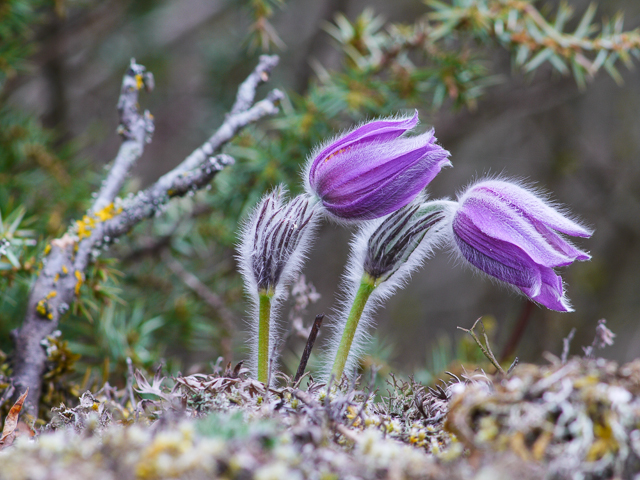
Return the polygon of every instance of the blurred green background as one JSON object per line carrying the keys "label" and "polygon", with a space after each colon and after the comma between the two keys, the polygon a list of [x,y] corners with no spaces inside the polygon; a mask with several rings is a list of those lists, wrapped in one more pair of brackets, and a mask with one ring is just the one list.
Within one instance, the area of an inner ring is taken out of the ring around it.
{"label": "blurred green background", "polygon": [[[148,367],[163,359],[171,369],[185,372],[205,369],[221,355],[238,360],[244,357],[245,303],[234,257],[237,225],[264,192],[282,181],[299,192],[299,172],[312,145],[366,118],[419,108],[423,128],[434,125],[439,142],[451,152],[454,168],[444,170],[428,187],[431,197],[452,197],[475,177],[497,173],[533,181],[595,229],[594,237],[578,243],[593,254],[593,261],[569,266],[563,274],[576,313],[560,314],[536,306],[530,308],[525,299],[455,263],[447,251],[440,251],[379,313],[369,358],[404,373],[442,370],[455,356],[473,356],[457,345],[463,335],[456,326],[469,328],[478,316],[490,316],[497,355],[510,343],[521,360],[540,362],[543,350],[560,354],[563,337],[576,326],[573,354],[591,342],[597,320],[604,317],[617,336],[615,345],[603,354],[622,362],[639,356],[640,346],[640,72],[619,65],[620,80],[603,70],[581,90],[572,74],[562,75],[547,61],[525,74],[509,51],[486,35],[482,25],[461,26],[461,34],[447,36],[437,52],[412,49],[395,58],[375,60],[380,42],[417,33],[433,8],[420,1],[306,0],[275,1],[175,0],[63,0],[49,1],[5,0],[0,7],[0,210],[5,231],[15,224],[13,248],[16,263],[3,258],[0,280],[0,350],[11,353],[10,331],[21,323],[29,286],[47,240],[62,234],[73,220],[81,217],[118,147],[116,104],[121,78],[132,56],[156,75],[156,90],[140,100],[155,116],[156,131],[126,188],[131,192],[149,184],[181,161],[214,131],[233,102],[237,85],[248,75],[262,52],[278,53],[282,60],[260,95],[277,86],[287,92],[281,115],[249,128],[224,150],[237,158],[237,165],[216,177],[212,189],[171,203],[163,215],[145,223],[99,258],[61,330],[72,352],[82,354],[77,372],[89,381],[122,376],[127,355],[138,365]],[[283,313],[284,328],[298,316],[307,327],[317,313],[331,314],[348,249],[349,229],[325,223],[303,273],[322,298],[304,307],[304,295],[292,299]],[[634,0],[598,1],[595,24],[624,11],[626,31],[640,26],[640,3]],[[193,274],[229,306],[226,317],[185,286],[185,271]],[[302,332],[293,329],[283,355],[284,372],[294,371],[304,342]],[[567,23],[572,30],[589,6],[588,1],[570,0],[577,15]],[[534,3],[545,15],[554,19],[559,2]],[[520,342],[510,339],[519,321],[525,327]]]}

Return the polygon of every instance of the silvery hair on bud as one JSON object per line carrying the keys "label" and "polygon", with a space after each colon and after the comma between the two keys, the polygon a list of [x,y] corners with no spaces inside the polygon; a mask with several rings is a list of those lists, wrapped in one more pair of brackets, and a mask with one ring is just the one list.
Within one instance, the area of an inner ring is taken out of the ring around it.
{"label": "silvery hair on bud", "polygon": [[[381,262],[372,262],[370,247],[381,249],[380,241],[406,219],[408,213],[425,204],[425,195],[420,195],[409,204],[401,209],[384,217],[364,223],[351,240],[349,258],[341,284],[339,304],[336,315],[337,320],[330,323],[328,354],[323,363],[322,378],[328,380],[338,349],[348,316],[366,269],[380,268]],[[437,200],[429,203],[438,204],[442,210],[429,224],[423,239],[408,257],[401,260],[399,266],[394,266],[395,271],[375,288],[368,300],[359,322],[344,371],[350,377],[355,370],[358,361],[371,337],[369,331],[374,325],[373,316],[377,309],[400,288],[404,287],[410,279],[412,273],[421,266],[432,254],[436,248],[448,244],[448,230],[446,226],[451,220],[451,212],[455,206],[455,202],[444,200]],[[386,271],[381,274],[384,279]]]}
{"label": "silvery hair on bud", "polygon": [[301,270],[317,226],[318,217],[314,202],[308,195],[303,194],[289,200],[284,186],[280,186],[264,196],[241,227],[241,239],[239,244],[237,257],[240,271],[243,277],[245,289],[251,300],[252,306],[249,320],[251,335],[250,343],[252,352],[250,367],[253,374],[257,372],[258,327],[259,291],[273,291],[271,306],[269,351],[270,355],[280,336],[280,327],[277,321],[277,314],[286,295],[286,288]]}

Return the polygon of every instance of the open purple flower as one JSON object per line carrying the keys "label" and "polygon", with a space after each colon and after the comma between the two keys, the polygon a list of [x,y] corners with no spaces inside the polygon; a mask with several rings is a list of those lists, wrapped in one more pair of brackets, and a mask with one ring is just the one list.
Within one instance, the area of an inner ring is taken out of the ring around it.
{"label": "open purple flower", "polygon": [[453,237],[458,250],[467,261],[488,275],[515,286],[534,301],[556,311],[573,311],[565,295],[561,277],[554,272],[554,267],[566,266],[577,260],[585,261],[591,258],[589,254],[576,248],[560,234],[589,238],[593,232],[570,219],[545,201],[519,185],[501,180],[484,180],[473,185],[460,196],[457,209],[452,220]]}
{"label": "open purple flower", "polygon": [[368,220],[386,215],[406,205],[415,198],[449,161],[449,152],[437,145],[433,130],[413,137],[401,137],[408,131],[415,127],[418,122],[417,111],[413,117],[380,119],[365,124],[317,149],[308,163],[305,178],[305,185],[309,193],[318,197],[329,214],[344,220]]}

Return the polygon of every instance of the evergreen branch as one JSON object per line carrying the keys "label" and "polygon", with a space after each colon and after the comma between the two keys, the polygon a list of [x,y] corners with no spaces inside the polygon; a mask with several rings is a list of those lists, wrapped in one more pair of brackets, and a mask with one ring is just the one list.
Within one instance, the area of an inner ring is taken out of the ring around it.
{"label": "evergreen branch", "polygon": [[130,88],[152,87],[152,76],[142,73],[144,68],[133,62],[125,75],[118,105],[121,117],[120,132],[124,140],[110,173],[101,188],[94,203],[82,220],[76,222],[61,238],[53,240],[45,251],[42,268],[31,291],[23,324],[14,334],[15,349],[13,382],[18,392],[30,388],[26,406],[35,416],[40,397],[42,378],[45,372],[47,357],[41,342],[58,327],[59,320],[79,294],[85,278],[85,271],[94,256],[115,239],[127,233],[136,225],[145,219],[160,213],[163,205],[171,198],[184,195],[205,187],[221,169],[233,163],[233,158],[225,154],[212,155],[235,136],[244,127],[279,111],[277,105],[283,94],[278,90],[271,91],[265,99],[251,105],[257,85],[267,79],[267,74],[277,63],[277,57],[263,56],[248,80],[241,87],[234,107],[236,111],[228,115],[223,123],[211,137],[175,168],[160,178],[155,184],[125,201],[115,198],[133,163],[141,155],[153,129],[150,114],[140,115],[137,110],[137,93]]}
{"label": "evergreen branch", "polygon": [[[476,100],[487,86],[497,82],[497,78],[491,76],[481,59],[478,42],[486,44],[490,39],[511,52],[514,65],[525,73],[533,72],[546,62],[563,75],[572,75],[581,89],[598,72],[604,68],[616,82],[621,83],[622,77],[616,68],[620,60],[631,69],[633,57],[640,58],[640,30],[624,31],[622,14],[597,26],[593,21],[597,8],[593,4],[586,10],[575,30],[567,32],[566,25],[573,12],[568,5],[561,3],[554,19],[541,13],[530,0],[452,0],[448,1],[430,0],[426,2],[432,9],[424,18],[410,25],[389,24],[383,29],[384,22],[367,8],[353,23],[341,14],[336,16],[335,25],[326,26],[326,31],[341,44],[349,66],[356,72],[367,74],[367,79],[392,77],[384,83],[405,99],[408,95],[422,95],[429,90],[433,90],[433,106],[439,109],[446,95],[457,105],[465,104],[471,108],[475,108]],[[329,77],[329,82],[335,84],[334,77]]]}
{"label": "evergreen branch", "polygon": [[617,15],[612,21],[604,21],[600,29],[592,21],[597,8],[593,3],[585,12],[574,32],[565,32],[565,25],[572,15],[572,9],[566,4],[560,5],[554,22],[547,18],[528,0],[485,0],[472,3],[454,0],[451,5],[434,0],[427,2],[435,11],[428,16],[436,22],[429,30],[426,40],[433,43],[442,38],[448,38],[454,31],[468,33],[481,40],[491,36],[504,47],[513,51],[516,65],[526,72],[532,71],[547,61],[563,75],[569,74],[570,67],[579,86],[584,86],[585,76],[592,77],[604,66],[616,80],[615,62],[621,58],[629,67],[631,63],[629,54],[640,56],[640,30],[623,31],[623,16]]}

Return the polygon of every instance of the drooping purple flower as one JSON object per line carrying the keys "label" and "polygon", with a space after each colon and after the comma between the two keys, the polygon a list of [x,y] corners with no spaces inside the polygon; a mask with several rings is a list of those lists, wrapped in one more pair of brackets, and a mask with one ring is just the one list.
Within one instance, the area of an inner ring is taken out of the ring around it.
{"label": "drooping purple flower", "polygon": [[305,178],[305,185],[309,193],[318,197],[325,208],[331,215],[346,220],[367,220],[381,217],[401,208],[415,198],[449,161],[449,152],[437,145],[433,130],[413,137],[402,136],[418,124],[417,111],[413,117],[380,119],[365,124],[341,136],[315,151],[308,163]]}
{"label": "drooping purple flower", "polygon": [[457,209],[452,220],[453,237],[458,250],[467,261],[488,275],[515,286],[534,301],[556,311],[573,311],[565,295],[561,277],[555,273],[554,268],[568,265],[577,260],[583,261],[591,258],[589,254],[577,248],[564,238],[561,234],[580,237],[589,237],[593,232],[560,212],[547,202],[520,185],[501,180],[484,180],[473,185],[460,196]]}

